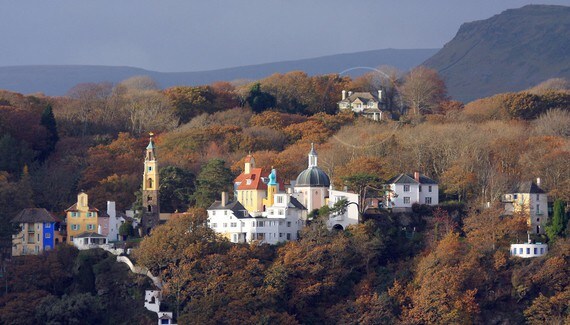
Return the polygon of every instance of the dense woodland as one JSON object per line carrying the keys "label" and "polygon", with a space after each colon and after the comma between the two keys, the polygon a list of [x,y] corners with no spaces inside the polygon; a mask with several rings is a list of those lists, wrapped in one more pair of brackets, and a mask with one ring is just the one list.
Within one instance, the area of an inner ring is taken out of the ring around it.
{"label": "dense woodland", "polygon": [[[144,151],[150,130],[156,134],[161,181],[161,207],[164,212],[190,211],[155,230],[135,252],[136,261],[164,277],[169,303],[181,324],[228,323],[519,323],[570,322],[570,242],[564,210],[543,241],[549,241],[551,252],[544,258],[525,260],[509,258],[508,244],[526,239],[524,216],[502,217],[498,199],[516,183],[541,177],[544,190],[563,208],[570,198],[570,88],[566,80],[554,79],[523,92],[501,94],[464,104],[448,98],[444,84],[435,71],[420,66],[405,75],[386,67],[353,80],[338,75],[308,76],[302,72],[280,73],[258,81],[221,82],[198,87],[179,86],[162,90],[148,77],[134,77],[118,84],[78,84],[63,98],[0,92],[0,236],[8,239],[14,229],[9,221],[22,207],[43,207],[59,215],[76,201],[77,191],[86,190],[91,204],[104,211],[106,200],[116,201],[118,209],[137,208]],[[419,171],[439,181],[442,207],[434,210],[419,205],[412,214],[402,216],[383,213],[341,233],[329,233],[321,222],[328,211],[320,211],[299,241],[278,246],[230,244],[204,226],[205,209],[225,189],[231,189],[231,181],[241,170],[246,154],[252,152],[259,167],[275,167],[282,180],[294,179],[305,167],[310,143],[316,143],[320,167],[330,176],[335,187],[358,190],[363,181],[380,183],[397,173]],[[98,282],[96,262],[90,265],[89,281],[80,278],[81,253],[62,248],[40,257],[16,258],[6,265],[5,287],[0,298],[0,321],[7,324],[35,324],[47,311],[38,307],[19,316],[14,300],[25,306],[35,306],[39,296],[29,293],[43,290],[56,297],[50,303],[64,304],[73,294],[97,301],[95,309],[115,294],[93,289]],[[381,87],[394,120],[375,122],[347,113],[336,112],[341,90],[374,91]],[[46,269],[25,265],[37,265],[56,258],[64,275],[45,275]],[[41,274],[56,283],[51,289],[32,281],[33,290],[20,284]],[[135,293],[115,292],[128,301]],[[90,282],[82,290],[77,281]],[[117,323],[109,318],[92,321]],[[133,281],[117,277],[117,283]]]}

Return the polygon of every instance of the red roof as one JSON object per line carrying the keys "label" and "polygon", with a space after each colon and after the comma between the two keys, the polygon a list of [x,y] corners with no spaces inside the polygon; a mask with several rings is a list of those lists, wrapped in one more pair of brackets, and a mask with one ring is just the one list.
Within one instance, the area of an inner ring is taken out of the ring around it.
{"label": "red roof", "polygon": [[[237,188],[237,190],[267,190],[267,185],[260,179],[263,177],[267,177],[270,173],[263,173],[262,168],[252,168],[250,174],[241,173],[234,181],[234,183],[240,183]],[[248,180],[250,181],[248,185]]]}

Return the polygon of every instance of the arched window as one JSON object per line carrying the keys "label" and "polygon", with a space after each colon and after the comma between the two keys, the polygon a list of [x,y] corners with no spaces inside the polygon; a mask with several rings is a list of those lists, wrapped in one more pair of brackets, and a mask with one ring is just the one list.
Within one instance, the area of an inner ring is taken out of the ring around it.
{"label": "arched window", "polygon": [[152,178],[149,178],[147,181],[147,186],[148,188],[152,188],[153,186],[153,182]]}
{"label": "arched window", "polygon": [[150,212],[152,212],[152,206],[150,205],[147,206],[147,211]]}

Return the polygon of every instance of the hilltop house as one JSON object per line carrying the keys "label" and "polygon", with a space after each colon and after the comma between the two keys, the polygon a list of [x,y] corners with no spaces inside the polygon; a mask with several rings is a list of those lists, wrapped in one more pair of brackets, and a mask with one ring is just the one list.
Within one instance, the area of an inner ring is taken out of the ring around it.
{"label": "hilltop house", "polygon": [[53,249],[56,245],[60,243],[59,238],[59,221],[53,215],[43,208],[28,208],[19,212],[11,222],[19,225],[20,232],[12,236],[12,256],[18,256],[32,254],[39,254],[44,251]]}
{"label": "hilltop house", "polygon": [[407,210],[411,209],[414,203],[430,205],[437,205],[439,196],[438,183],[432,179],[416,171],[414,174],[400,174],[387,181],[390,191],[386,198],[385,207],[397,210]]}
{"label": "hilltop house", "polygon": [[509,193],[503,195],[502,200],[505,206],[506,213],[511,214],[517,212],[524,213],[527,217],[527,222],[532,232],[536,234],[545,234],[545,226],[548,221],[548,201],[547,194],[540,187],[541,181],[538,177],[535,183],[531,181],[523,182],[514,187]]}
{"label": "hilltop house", "polygon": [[340,111],[347,110],[351,110],[356,113],[376,121],[380,121],[388,117],[386,110],[384,108],[384,104],[383,91],[379,89],[377,95],[367,92],[348,92],[348,97],[346,91],[342,89],[342,100],[337,103]]}

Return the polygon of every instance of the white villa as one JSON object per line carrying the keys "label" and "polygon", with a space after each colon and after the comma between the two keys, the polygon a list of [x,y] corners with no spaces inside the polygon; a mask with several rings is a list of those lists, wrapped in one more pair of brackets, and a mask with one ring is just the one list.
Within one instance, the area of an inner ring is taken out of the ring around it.
{"label": "white villa", "polygon": [[356,92],[348,91],[348,97],[346,90],[342,90],[342,100],[337,103],[340,111],[346,110],[350,110],[356,113],[376,121],[379,121],[387,118],[387,113],[382,106],[384,102],[383,94],[383,90],[378,90],[377,95],[366,92]]}

